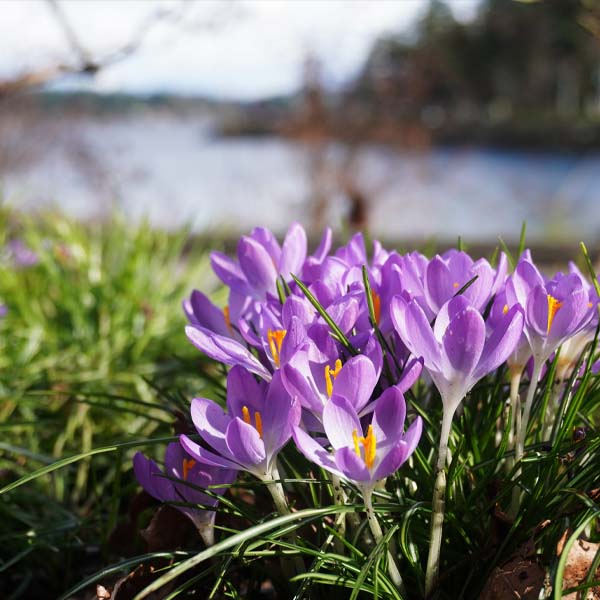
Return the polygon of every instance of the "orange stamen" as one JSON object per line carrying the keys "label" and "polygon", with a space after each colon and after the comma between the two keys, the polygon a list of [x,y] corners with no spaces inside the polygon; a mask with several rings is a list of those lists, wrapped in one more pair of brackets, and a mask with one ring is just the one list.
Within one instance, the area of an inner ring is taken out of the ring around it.
{"label": "orange stamen", "polygon": [[230,317],[230,313],[229,306],[225,306],[223,309],[223,313],[225,322],[228,329],[232,334],[233,332],[232,325]]}
{"label": "orange stamen", "polygon": [[368,469],[372,469],[376,456],[376,438],[374,434],[372,425],[369,425],[367,435],[366,437],[359,437],[356,428],[353,432],[354,449],[357,456],[361,457],[360,444],[362,444],[364,452],[364,461]]}
{"label": "orange stamen", "polygon": [[454,289],[457,289],[459,287],[459,283],[458,282],[454,282],[453,285]]}
{"label": "orange stamen", "polygon": [[259,412],[255,410],[254,417],[254,425],[252,422],[250,412],[247,406],[242,406],[242,415],[243,421],[247,424],[252,426],[256,429],[258,433],[261,440],[263,436],[263,429],[262,418]]}
{"label": "orange stamen", "polygon": [[563,306],[563,302],[559,301],[551,295],[549,294],[547,295],[548,305],[547,335],[549,333],[555,316],[559,309]]}
{"label": "orange stamen", "polygon": [[337,377],[342,368],[342,364],[340,359],[336,359],[335,365],[333,369],[328,365],[325,366],[325,378],[327,395],[330,399],[333,391],[333,382]]}
{"label": "orange stamen", "polygon": [[187,480],[188,475],[190,470],[195,466],[196,462],[195,460],[191,459],[186,459],[184,458],[182,463],[183,471],[183,480]]}
{"label": "orange stamen", "polygon": [[503,314],[506,315],[508,313],[509,309],[509,308],[508,304],[505,304],[503,308]]}
{"label": "orange stamen", "polygon": [[372,299],[375,322],[379,325],[381,314],[381,299],[379,295],[373,290],[371,290],[371,299]]}
{"label": "orange stamen", "polygon": [[270,350],[274,362],[277,367],[281,366],[280,365],[280,355],[282,343],[285,336],[287,332],[286,330],[273,330],[269,329],[267,333],[267,337]]}

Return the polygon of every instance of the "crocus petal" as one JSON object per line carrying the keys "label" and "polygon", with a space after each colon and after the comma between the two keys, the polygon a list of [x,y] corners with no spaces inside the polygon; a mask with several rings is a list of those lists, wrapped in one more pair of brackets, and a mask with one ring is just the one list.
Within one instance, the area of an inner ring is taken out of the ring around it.
{"label": "crocus petal", "polygon": [[402,374],[397,386],[400,392],[404,394],[414,385],[422,373],[423,367],[423,358],[416,358],[418,359],[413,359],[406,364],[402,372]]}
{"label": "crocus petal", "polygon": [[300,276],[302,267],[306,258],[307,244],[306,232],[300,224],[296,223],[289,228],[282,247],[281,260],[279,264],[279,273],[283,276],[285,280],[289,280],[292,273]]}
{"label": "crocus petal", "polygon": [[435,256],[429,263],[426,269],[424,283],[424,288],[426,300],[430,307],[434,312],[438,312],[442,305],[454,294],[456,290],[453,285],[450,272],[447,265],[440,256]]}
{"label": "crocus petal", "polygon": [[252,467],[261,463],[265,460],[266,455],[264,442],[262,441],[258,432],[253,426],[246,423],[241,419],[236,417],[230,423],[226,432],[226,439],[227,445],[232,456],[242,465],[248,467]]}
{"label": "crocus petal", "polygon": [[225,432],[231,419],[223,410],[220,406],[211,400],[203,398],[194,398],[191,404],[191,417],[195,427],[203,440],[219,453],[227,453],[227,446],[225,440]]}
{"label": "crocus petal", "polygon": [[184,450],[196,460],[210,466],[228,469],[240,469],[240,464],[234,461],[228,456],[227,458],[214,453],[206,449],[190,439],[186,434],[182,434],[179,439]]}
{"label": "crocus petal", "polygon": [[187,336],[194,345],[200,350],[215,360],[230,365],[242,365],[248,370],[267,380],[271,380],[271,375],[266,369],[244,346],[232,339],[221,336],[201,327],[193,326],[186,326],[185,331]]}
{"label": "crocus petal", "polygon": [[422,434],[423,426],[423,422],[420,416],[417,416],[404,435],[403,440],[406,444],[407,448],[407,457],[413,453],[417,446],[420,440]]}
{"label": "crocus petal", "polygon": [[305,351],[299,351],[291,360],[290,362],[284,365],[281,370],[284,385],[289,394],[298,398],[302,405],[315,412],[320,413],[323,407],[322,404],[321,394],[315,385],[314,379],[310,376],[310,368],[308,364],[308,359]]}
{"label": "crocus petal", "polygon": [[395,444],[402,438],[404,422],[406,413],[406,405],[402,394],[396,385],[385,390],[376,402],[376,406],[374,410],[373,418],[371,423],[377,444],[377,448],[384,447]]}
{"label": "crocus petal", "polygon": [[263,246],[275,264],[279,264],[281,257],[281,248],[276,238],[269,229],[261,227],[255,227],[252,231],[249,237],[258,242],[262,246]]}
{"label": "crocus petal", "polygon": [[[545,338],[547,334],[548,318],[548,295],[544,286],[538,284],[533,290],[526,305],[526,310],[527,322],[537,336]],[[530,339],[532,332],[525,331]]]}
{"label": "crocus petal", "polygon": [[345,478],[358,483],[366,483],[371,481],[371,475],[363,459],[357,455],[353,449],[349,447],[343,447],[335,450],[334,460],[339,471],[341,471]]}
{"label": "crocus petal", "polygon": [[172,501],[177,499],[177,495],[171,482],[163,476],[162,472],[155,462],[149,459],[139,452],[137,452],[133,460],[133,466],[135,475],[138,481],[147,493],[156,499],[163,502]]}
{"label": "crocus petal", "polygon": [[239,241],[237,250],[240,266],[248,282],[253,289],[256,296],[262,299],[267,292],[276,293],[276,286],[277,272],[272,259],[261,244],[249,237],[243,236]]}
{"label": "crocus petal", "polygon": [[234,366],[230,371],[227,377],[227,405],[230,418],[235,417],[242,417],[243,413],[243,407],[246,406],[252,414],[257,411],[262,411],[264,404],[264,398],[266,391],[264,384],[261,386],[250,372],[240,366]]}
{"label": "crocus petal", "polygon": [[341,396],[351,403],[357,413],[366,405],[370,398],[377,381],[377,377],[375,369],[372,363],[366,356],[358,355],[348,360],[343,366],[333,383],[333,395]]}
{"label": "crocus petal", "polygon": [[450,371],[445,367],[444,371],[450,380],[454,377],[452,370],[465,376],[469,376],[474,370],[481,356],[486,337],[485,324],[479,311],[472,307],[467,307],[456,315],[450,322],[447,328],[442,341],[444,349],[443,362],[451,367]]}
{"label": "crocus petal", "polygon": [[417,357],[423,357],[426,367],[439,368],[441,356],[439,345],[433,334],[431,327],[422,309],[414,299],[409,304],[400,296],[396,296],[392,299],[390,313],[394,326],[400,337],[409,350]]}
{"label": "crocus petal", "polygon": [[188,318],[192,323],[224,336],[231,336],[231,331],[228,330],[223,311],[213,304],[204,294],[194,289],[189,300],[189,306],[192,315],[188,314]]}
{"label": "crocus petal", "polygon": [[223,253],[214,251],[210,256],[211,265],[214,271],[224,284],[242,295],[248,295],[250,291],[247,281],[239,265]]}
{"label": "crocus petal", "polygon": [[323,423],[326,434],[331,443],[332,447],[336,449],[346,446],[353,446],[353,432],[357,431],[359,435],[362,435],[362,429],[355,409],[351,403],[344,397],[333,395],[326,404],[323,410]]}
{"label": "crocus petal", "polygon": [[465,296],[461,295],[451,299],[442,306],[436,317],[433,330],[435,338],[441,342],[448,326],[451,320],[459,313],[472,304],[470,302]]}
{"label": "crocus petal", "polygon": [[322,447],[317,441],[307,434],[304,430],[299,427],[293,427],[293,435],[294,441],[297,447],[307,459],[329,471],[337,475],[342,475],[335,462],[331,454]]}
{"label": "crocus petal", "polygon": [[299,424],[301,413],[301,407],[300,402],[291,397],[286,390],[282,381],[281,372],[276,372],[269,386],[262,414],[263,438],[267,456],[272,456],[289,441],[292,434],[292,428]]}
{"label": "crocus petal", "polygon": [[503,317],[485,343],[481,358],[474,374],[476,381],[496,369],[504,362],[505,362],[517,346],[522,335],[524,319],[520,305],[516,304]]}
{"label": "crocus petal", "polygon": [[401,440],[389,449],[378,463],[371,478],[375,481],[378,481],[387,477],[395,473],[398,469],[407,459],[410,455],[406,442]]}

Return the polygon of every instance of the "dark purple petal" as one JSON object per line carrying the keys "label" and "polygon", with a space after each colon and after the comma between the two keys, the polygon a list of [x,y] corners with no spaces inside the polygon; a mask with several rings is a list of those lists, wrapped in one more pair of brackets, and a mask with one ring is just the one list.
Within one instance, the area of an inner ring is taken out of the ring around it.
{"label": "dark purple petal", "polygon": [[172,501],[177,499],[177,495],[171,482],[163,476],[162,472],[155,462],[149,459],[139,452],[134,455],[133,464],[134,472],[138,481],[145,491],[157,500],[164,502]]}
{"label": "dark purple petal", "polygon": [[226,440],[230,453],[240,464],[250,468],[263,462],[266,458],[265,445],[255,427],[246,423],[241,418],[234,418],[230,423],[226,432]]}
{"label": "dark purple petal", "polygon": [[386,453],[378,463],[372,476],[373,481],[378,481],[390,476],[397,471],[402,464],[406,461],[409,456],[407,444],[403,441],[398,441],[395,445],[388,449]]}
{"label": "dark purple petal", "polygon": [[197,290],[193,290],[188,304],[192,314],[188,314],[188,318],[192,324],[197,325],[223,336],[231,336],[232,332],[228,328],[225,319],[223,311],[215,305],[203,294]]}

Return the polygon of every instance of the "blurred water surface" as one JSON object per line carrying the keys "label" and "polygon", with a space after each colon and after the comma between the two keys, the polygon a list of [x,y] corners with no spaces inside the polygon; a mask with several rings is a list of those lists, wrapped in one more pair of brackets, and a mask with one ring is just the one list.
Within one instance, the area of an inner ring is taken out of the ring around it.
{"label": "blurred water surface", "polygon": [[527,221],[530,241],[595,239],[600,231],[600,152],[581,155],[477,148],[437,148],[416,152],[366,144],[349,149],[339,144],[297,142],[277,137],[220,137],[215,135],[212,119],[142,116],[73,120],[64,134],[53,138],[35,157],[2,174],[3,195],[10,204],[29,210],[52,204],[78,216],[92,217],[116,205],[134,220],[146,215],[156,225],[170,228],[189,222],[195,231],[243,231],[260,224],[281,232],[295,219],[311,227],[317,198],[327,198],[320,219],[340,228],[349,207],[339,184],[340,179],[350,177],[367,205],[368,224],[374,234],[393,239],[420,239],[432,237],[450,241],[461,235],[470,240],[488,242],[500,235],[510,240],[518,236],[522,221]]}

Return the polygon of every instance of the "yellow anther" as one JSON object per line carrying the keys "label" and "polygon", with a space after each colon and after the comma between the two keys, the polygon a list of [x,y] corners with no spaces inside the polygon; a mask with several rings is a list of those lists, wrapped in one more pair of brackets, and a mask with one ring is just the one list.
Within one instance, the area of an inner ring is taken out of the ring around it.
{"label": "yellow anther", "polygon": [[362,444],[364,452],[364,461],[368,469],[371,469],[375,461],[376,453],[376,438],[374,434],[372,425],[369,425],[366,437],[359,437],[356,428],[353,432],[354,449],[357,456],[362,457],[361,454],[360,445]]}
{"label": "yellow anther", "polygon": [[251,425],[251,419],[250,415],[249,410],[247,406],[243,406],[242,409],[243,420],[246,424]]}
{"label": "yellow anther", "polygon": [[563,302],[559,301],[551,295],[549,294],[547,295],[548,305],[547,335],[549,333],[555,316],[559,309],[563,306]]}
{"label": "yellow anther", "polygon": [[280,365],[280,355],[282,343],[285,336],[287,332],[286,330],[274,330],[268,329],[267,335],[270,351],[274,362],[277,367],[281,366]]}
{"label": "yellow anther", "polygon": [[459,287],[459,283],[458,282],[454,282],[453,284],[453,288],[456,289]]}
{"label": "yellow anther", "polygon": [[225,306],[223,309],[223,314],[226,325],[228,329],[232,334],[233,332],[232,325],[231,323],[229,306]]}
{"label": "yellow anther", "polygon": [[257,431],[261,440],[263,435],[263,428],[261,414],[257,411],[255,411],[254,416],[254,425],[251,419],[250,412],[247,406],[242,406],[242,417],[244,422],[249,425],[253,426]]}
{"label": "yellow anther", "polygon": [[358,457],[361,457],[361,453],[360,450],[358,433],[356,429],[354,429],[353,434],[353,439],[355,452]]}
{"label": "yellow anther", "polygon": [[335,365],[333,369],[328,365],[325,366],[325,377],[327,397],[331,397],[333,390],[333,382],[337,377],[342,368],[342,364],[340,359],[336,359]]}
{"label": "yellow anther", "polygon": [[509,309],[509,308],[508,304],[505,304],[503,308],[503,314],[506,315],[508,313]]}
{"label": "yellow anther", "polygon": [[593,303],[592,302],[588,302],[588,308],[592,308],[593,307]]}
{"label": "yellow anther", "polygon": [[380,321],[381,311],[381,300],[379,295],[373,290],[371,290],[371,297],[373,305],[375,321],[378,325]]}
{"label": "yellow anther", "polygon": [[184,458],[182,463],[183,473],[183,479],[186,481],[190,470],[195,466],[196,462],[196,461],[192,459],[188,459]]}
{"label": "yellow anther", "polygon": [[259,433],[259,437],[262,439],[263,435],[263,431],[262,420],[260,413],[256,410],[254,417],[255,415],[255,427],[258,433]]}

